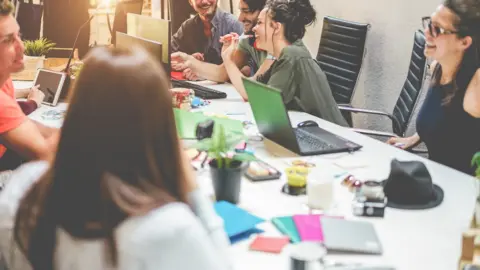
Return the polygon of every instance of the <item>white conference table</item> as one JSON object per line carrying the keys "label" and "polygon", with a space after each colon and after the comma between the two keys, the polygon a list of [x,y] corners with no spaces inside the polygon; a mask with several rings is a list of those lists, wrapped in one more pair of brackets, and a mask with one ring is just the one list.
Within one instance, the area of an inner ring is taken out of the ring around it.
{"label": "white conference table", "polygon": [[[291,121],[293,126],[304,120],[314,120],[323,128],[364,146],[361,150],[352,154],[336,154],[297,158],[315,163],[318,170],[328,170],[334,173],[349,172],[361,179],[369,179],[382,180],[387,178],[390,171],[390,163],[393,158],[401,160],[419,160],[425,163],[435,183],[442,187],[445,193],[443,203],[435,208],[427,210],[401,210],[386,208],[385,218],[369,218],[352,216],[351,207],[352,194],[339,184],[340,178],[335,186],[335,206],[330,213],[353,219],[365,220],[374,224],[384,250],[383,255],[357,255],[345,254],[327,255],[327,259],[347,263],[364,263],[368,265],[389,265],[401,270],[449,270],[456,269],[461,250],[461,235],[468,228],[473,214],[477,187],[477,183],[475,178],[418,156],[385,144],[371,138],[304,113],[290,112]],[[288,196],[279,191],[286,181],[284,174],[279,180],[260,182],[252,182],[245,178],[242,183],[240,206],[254,214],[268,221],[257,226],[267,235],[281,235],[269,221],[272,217],[305,213],[310,212],[306,206],[306,196]],[[267,269],[290,270],[289,253],[291,246],[287,246],[280,255],[248,251],[251,238],[234,244],[231,248],[232,258],[237,269],[262,270]],[[224,100],[212,100],[210,105],[200,110],[229,115],[234,118],[253,121],[252,113],[248,104],[236,99],[229,99]],[[283,171],[293,159],[275,157],[266,150],[262,142],[253,142],[256,156]],[[40,116],[47,110],[65,110],[66,104],[62,103],[55,107],[42,106],[30,116],[46,125],[60,127],[61,120],[47,121]],[[198,172],[198,178],[201,186],[209,195],[212,191],[209,173],[206,169]],[[215,87],[228,93],[233,89],[229,85],[219,85]],[[254,126],[248,133],[256,133]]]}

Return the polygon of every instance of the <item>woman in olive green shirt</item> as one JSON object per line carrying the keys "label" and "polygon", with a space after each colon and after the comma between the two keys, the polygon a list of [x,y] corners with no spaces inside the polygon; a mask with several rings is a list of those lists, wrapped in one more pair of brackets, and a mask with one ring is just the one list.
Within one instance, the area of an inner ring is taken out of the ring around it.
{"label": "woman in olive green shirt", "polygon": [[[348,126],[337,106],[328,83],[326,76],[312,57],[302,40],[306,30],[306,26],[312,24],[316,18],[316,13],[309,0],[274,0],[269,3],[259,15],[257,25],[253,30],[256,38],[256,48],[264,50],[274,56],[276,60],[269,70],[262,75],[257,77],[257,80],[282,91],[283,100],[289,110],[303,111],[339,125]],[[222,53],[223,61],[231,61],[231,54],[236,44],[232,45]]]}

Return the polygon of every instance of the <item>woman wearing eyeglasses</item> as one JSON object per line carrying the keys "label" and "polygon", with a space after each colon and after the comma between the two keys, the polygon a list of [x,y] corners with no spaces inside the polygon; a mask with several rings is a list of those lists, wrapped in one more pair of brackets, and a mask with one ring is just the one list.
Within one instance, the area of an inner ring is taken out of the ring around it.
{"label": "woman wearing eyeglasses", "polygon": [[423,18],[426,40],[425,56],[433,60],[431,85],[417,119],[417,133],[411,137],[403,138],[391,138],[388,143],[406,149],[412,148],[422,142],[426,144],[430,159],[468,174],[473,174],[474,170],[470,162],[474,154],[480,150],[480,73],[479,69],[480,35],[480,0],[445,0],[430,17]]}

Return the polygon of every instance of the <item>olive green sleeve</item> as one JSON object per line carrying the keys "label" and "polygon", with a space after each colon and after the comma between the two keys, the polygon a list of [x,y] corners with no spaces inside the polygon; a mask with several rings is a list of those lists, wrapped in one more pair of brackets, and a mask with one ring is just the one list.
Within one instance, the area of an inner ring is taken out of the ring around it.
{"label": "olive green sleeve", "polygon": [[283,102],[287,104],[293,100],[295,95],[296,90],[295,79],[295,74],[296,72],[294,63],[286,59],[279,59],[273,64],[272,69],[271,76],[268,82],[268,85],[282,91]]}
{"label": "olive green sleeve", "polygon": [[249,48],[250,46],[248,42],[248,39],[241,39],[238,44],[238,45],[237,49],[241,51],[246,54],[251,54],[250,48]]}

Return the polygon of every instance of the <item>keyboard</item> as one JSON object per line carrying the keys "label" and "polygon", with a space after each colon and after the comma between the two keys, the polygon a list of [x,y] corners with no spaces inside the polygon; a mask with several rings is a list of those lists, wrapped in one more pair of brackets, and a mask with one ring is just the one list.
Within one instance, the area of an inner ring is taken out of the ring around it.
{"label": "keyboard", "polygon": [[195,92],[195,96],[196,96],[203,99],[222,99],[227,97],[226,93],[216,90],[212,89],[196,84],[186,81],[171,79],[172,87],[177,88],[187,88],[191,89]]}
{"label": "keyboard", "polygon": [[324,151],[335,150],[339,148],[339,146],[332,144],[331,143],[324,140],[301,129],[294,129],[294,132],[296,136],[300,149],[304,151]]}

